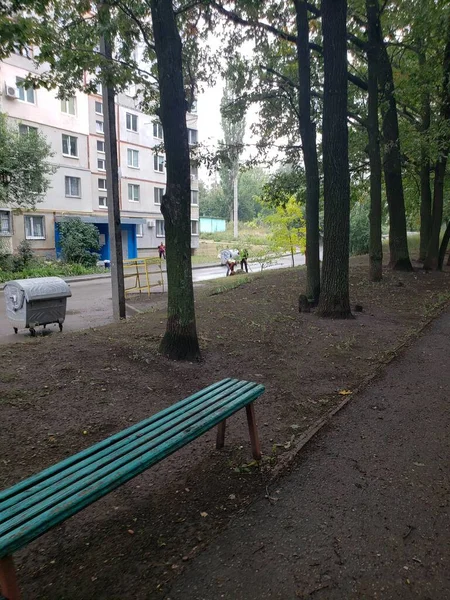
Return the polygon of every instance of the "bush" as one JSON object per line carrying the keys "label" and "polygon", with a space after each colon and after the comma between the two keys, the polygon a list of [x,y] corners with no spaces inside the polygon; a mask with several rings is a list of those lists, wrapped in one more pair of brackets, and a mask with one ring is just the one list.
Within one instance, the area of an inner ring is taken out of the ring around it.
{"label": "bush", "polygon": [[29,241],[23,239],[18,246],[16,254],[13,255],[12,260],[13,271],[20,271],[30,266],[35,260],[34,252]]}
{"label": "bush", "polygon": [[78,218],[70,218],[58,224],[60,236],[60,242],[63,258],[67,263],[77,263],[87,267],[94,267],[100,255],[97,252],[100,248],[99,232],[95,225],[89,223],[85,223]]}
{"label": "bush", "polygon": [[369,227],[369,206],[358,201],[351,210],[350,215],[350,254],[354,255],[363,254],[367,254],[369,251],[369,236],[370,232]]}

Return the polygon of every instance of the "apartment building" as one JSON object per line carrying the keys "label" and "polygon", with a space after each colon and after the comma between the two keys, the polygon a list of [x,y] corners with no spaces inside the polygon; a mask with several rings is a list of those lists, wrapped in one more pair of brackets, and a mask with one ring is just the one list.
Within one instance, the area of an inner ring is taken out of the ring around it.
{"label": "apartment building", "polygon": [[[59,251],[57,223],[66,217],[76,216],[87,222],[95,224],[99,230],[102,245],[101,259],[109,259],[109,236],[107,212],[108,198],[106,183],[106,172],[103,110],[101,91],[95,95],[78,94],[68,100],[57,100],[55,92],[42,89],[26,90],[20,85],[28,73],[34,70],[32,62],[26,57],[14,54],[0,64],[0,110],[18,123],[21,131],[25,134],[32,128],[37,128],[44,134],[52,147],[54,155],[51,161],[57,168],[43,203],[39,203],[35,211],[25,211],[21,214],[4,207],[0,207],[1,236],[14,249],[24,239],[28,239],[37,253],[50,256],[57,255]],[[135,97],[136,91],[133,87],[117,97],[116,107],[117,140],[119,164],[122,243],[124,258],[131,258],[155,255],[157,246],[165,239],[164,222],[160,207],[166,179],[164,154],[162,150],[163,134],[161,125],[156,118],[140,111]],[[199,244],[198,169],[191,167],[191,228],[193,253]],[[197,143],[197,115],[193,113],[187,115],[190,144]]]}

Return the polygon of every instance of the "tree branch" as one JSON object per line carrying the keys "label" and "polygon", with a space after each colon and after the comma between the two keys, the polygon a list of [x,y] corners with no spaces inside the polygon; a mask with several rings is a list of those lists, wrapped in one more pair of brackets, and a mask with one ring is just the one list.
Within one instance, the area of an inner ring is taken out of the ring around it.
{"label": "tree branch", "polygon": [[130,8],[118,0],[114,3],[137,25],[139,29],[148,48],[155,50],[154,44],[150,41],[146,32],[142,24]]}

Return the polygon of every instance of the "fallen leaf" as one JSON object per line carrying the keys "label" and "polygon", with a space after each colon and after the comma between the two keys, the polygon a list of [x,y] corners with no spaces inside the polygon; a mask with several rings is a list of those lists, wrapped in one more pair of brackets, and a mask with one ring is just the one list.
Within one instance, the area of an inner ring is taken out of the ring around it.
{"label": "fallen leaf", "polygon": [[341,395],[343,396],[350,395],[352,394],[352,391],[348,390],[342,390],[338,392],[340,396]]}
{"label": "fallen leaf", "polygon": [[200,512],[200,515],[203,517],[207,517],[208,515],[208,513],[206,512]]}

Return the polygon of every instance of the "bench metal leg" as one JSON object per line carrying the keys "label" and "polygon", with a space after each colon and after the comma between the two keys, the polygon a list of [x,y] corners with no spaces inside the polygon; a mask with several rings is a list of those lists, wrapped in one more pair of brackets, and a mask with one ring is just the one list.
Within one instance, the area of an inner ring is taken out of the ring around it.
{"label": "bench metal leg", "polygon": [[261,454],[260,444],[257,429],[254,408],[253,403],[246,406],[246,411],[248,424],[253,456],[254,460],[261,460],[262,455]]}
{"label": "bench metal leg", "polygon": [[218,424],[217,436],[216,441],[216,449],[222,449],[224,446],[225,438],[226,424],[226,420],[223,420],[222,422]]}
{"label": "bench metal leg", "polygon": [[8,556],[0,559],[0,593],[8,600],[20,600],[20,594],[13,560],[12,556]]}

